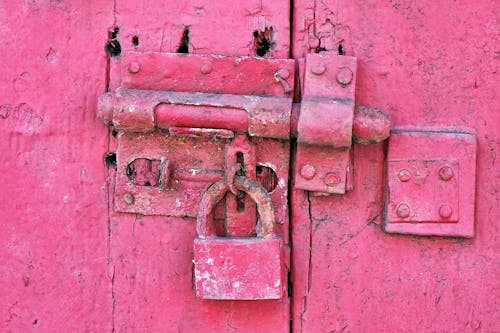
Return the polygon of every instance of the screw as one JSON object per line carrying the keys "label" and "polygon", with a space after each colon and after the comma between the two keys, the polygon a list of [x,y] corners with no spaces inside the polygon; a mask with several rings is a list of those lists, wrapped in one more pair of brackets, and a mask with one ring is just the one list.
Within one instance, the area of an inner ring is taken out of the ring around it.
{"label": "screw", "polygon": [[453,169],[451,167],[447,166],[444,166],[440,168],[439,172],[439,176],[441,180],[446,181],[450,180],[454,175]]}
{"label": "screw", "polygon": [[342,181],[336,172],[330,172],[325,175],[324,182],[327,186],[333,186],[337,185]]}
{"label": "screw", "polygon": [[130,63],[128,68],[130,73],[134,73],[132,74],[138,73],[141,69],[141,64],[135,61]]}
{"label": "screw", "polygon": [[313,74],[317,75],[321,75],[326,71],[326,67],[324,63],[322,62],[320,62],[312,66],[311,71]]}
{"label": "screw", "polygon": [[127,193],[123,195],[123,198],[124,202],[128,205],[130,205],[134,202],[134,198],[132,194],[128,193]]}
{"label": "screw", "polygon": [[444,219],[448,219],[452,214],[452,209],[449,205],[443,204],[445,205],[441,205],[439,209],[439,215]]}
{"label": "screw", "polygon": [[317,49],[320,45],[320,40],[318,38],[312,37],[308,39],[308,45],[310,49]]}
{"label": "screw", "polygon": [[288,69],[284,68],[280,68],[276,73],[275,76],[278,78],[285,80],[290,76],[290,73]]}
{"label": "screw", "polygon": [[206,75],[207,74],[211,73],[212,69],[212,67],[210,63],[205,63],[201,65],[200,70],[201,73]]}
{"label": "screw", "polygon": [[398,173],[398,177],[401,182],[406,182],[410,180],[411,178],[411,172],[406,169],[401,169]]}
{"label": "screw", "polygon": [[309,164],[306,164],[302,166],[300,170],[300,175],[305,179],[309,180],[313,178],[314,178],[315,174],[316,174],[316,170],[314,166]]}
{"label": "screw", "polygon": [[396,210],[396,214],[401,218],[406,218],[410,216],[410,208],[407,204],[403,203],[401,203],[397,206]]}
{"label": "screw", "polygon": [[337,73],[337,74],[336,78],[338,83],[344,86],[345,86],[349,85],[352,81],[353,77],[353,73],[350,68],[344,67],[342,69],[341,67]]}

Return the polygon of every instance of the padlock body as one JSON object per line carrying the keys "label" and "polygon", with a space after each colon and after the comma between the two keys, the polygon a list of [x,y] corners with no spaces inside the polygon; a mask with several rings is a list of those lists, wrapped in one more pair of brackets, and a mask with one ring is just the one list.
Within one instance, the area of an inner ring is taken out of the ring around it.
{"label": "padlock body", "polygon": [[196,296],[202,299],[237,300],[281,299],[283,295],[285,282],[280,238],[238,238],[216,237],[208,239],[195,239],[193,247],[194,253],[194,273]]}

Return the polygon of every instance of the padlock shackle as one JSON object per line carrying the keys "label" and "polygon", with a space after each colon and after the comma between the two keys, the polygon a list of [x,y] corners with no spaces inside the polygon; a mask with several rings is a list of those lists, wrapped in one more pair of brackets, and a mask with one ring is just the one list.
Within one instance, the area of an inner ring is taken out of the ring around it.
{"label": "padlock shackle", "polygon": [[[256,203],[259,216],[259,222],[256,227],[257,237],[266,238],[271,238],[275,236],[275,216],[272,201],[264,187],[257,182],[244,176],[236,176],[234,179],[234,186],[239,190],[244,192],[250,196]],[[229,190],[229,184],[224,180],[211,184],[203,194],[198,206],[197,217],[197,229],[198,237],[203,239],[216,237],[215,227],[214,223],[209,223],[209,215],[212,211],[217,203],[221,200]]]}

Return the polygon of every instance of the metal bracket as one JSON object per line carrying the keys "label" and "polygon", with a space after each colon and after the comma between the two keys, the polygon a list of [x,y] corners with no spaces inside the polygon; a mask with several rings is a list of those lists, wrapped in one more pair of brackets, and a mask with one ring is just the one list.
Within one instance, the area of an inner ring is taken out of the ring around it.
{"label": "metal bracket", "polygon": [[389,142],[387,169],[387,201],[385,231],[393,233],[448,236],[473,237],[474,233],[474,219],[476,152],[476,140],[474,135],[469,133],[439,132],[408,132],[392,132]]}
{"label": "metal bracket", "polygon": [[388,115],[379,110],[365,107],[355,108],[356,58],[347,56],[340,56],[330,53],[308,54],[304,63],[299,61],[299,67],[303,67],[302,76],[302,98],[298,123],[295,187],[304,190],[318,192],[322,194],[343,193],[353,188],[348,176],[350,170],[350,149],[353,141],[364,144],[377,143],[386,139],[389,135],[390,120]]}

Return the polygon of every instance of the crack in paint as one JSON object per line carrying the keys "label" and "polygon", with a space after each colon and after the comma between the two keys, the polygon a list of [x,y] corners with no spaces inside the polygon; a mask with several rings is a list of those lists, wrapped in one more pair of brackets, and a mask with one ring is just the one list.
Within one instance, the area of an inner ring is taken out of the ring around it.
{"label": "crack in paint", "polygon": [[[115,286],[115,266],[113,262],[111,247],[112,228],[111,213],[111,209],[112,199],[110,194],[112,189],[112,173],[111,168],[105,168],[107,175],[106,197],[107,205],[107,246],[108,250],[107,257],[108,273],[111,266],[112,267],[111,282],[111,298],[112,302],[111,315],[111,332],[115,333],[115,315],[116,309]],[[108,92],[110,83],[111,76],[110,69],[111,65],[110,63],[111,59],[110,55],[107,54],[106,63],[105,91]],[[113,26],[116,27],[117,17],[117,13],[116,8],[117,4],[117,0],[114,0],[113,7]],[[108,127],[107,138],[107,150],[110,150],[112,134],[112,129]]]}
{"label": "crack in paint", "polygon": [[307,200],[308,207],[309,230],[308,228],[309,236],[309,249],[308,266],[308,270],[307,275],[308,273],[307,288],[307,294],[303,298],[303,306],[302,310],[300,314],[300,323],[301,321],[300,332],[304,331],[303,330],[304,324],[304,319],[303,317],[307,310],[307,298],[309,294],[312,284],[312,241],[313,233],[312,228],[313,226],[312,209],[309,191],[304,194]]}

